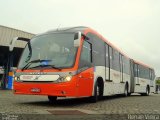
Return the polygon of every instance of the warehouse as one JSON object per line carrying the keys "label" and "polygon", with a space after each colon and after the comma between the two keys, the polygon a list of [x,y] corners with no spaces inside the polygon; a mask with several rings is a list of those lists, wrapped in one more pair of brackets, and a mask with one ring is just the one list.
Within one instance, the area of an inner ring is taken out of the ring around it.
{"label": "warehouse", "polygon": [[[0,25],[0,88],[1,88],[5,89],[7,86],[7,77],[8,73],[7,68],[10,56],[9,47],[8,47],[11,41],[14,37],[20,37],[31,38],[35,35],[31,33],[30,33],[15,29]],[[13,59],[13,65],[11,65],[15,68],[16,68],[20,57],[24,47],[25,47],[26,43],[22,41],[17,41],[15,45],[15,47],[13,51],[13,56],[12,61]]]}

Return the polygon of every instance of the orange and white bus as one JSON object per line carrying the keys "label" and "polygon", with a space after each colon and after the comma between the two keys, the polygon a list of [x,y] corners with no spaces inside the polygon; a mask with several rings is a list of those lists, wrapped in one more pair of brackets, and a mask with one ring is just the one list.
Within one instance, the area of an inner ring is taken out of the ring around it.
{"label": "orange and white bus", "polygon": [[[90,97],[91,102],[96,102],[100,97],[109,95],[122,94],[126,96],[136,92],[144,95],[148,95],[154,88],[154,77],[155,77],[153,68],[143,64],[131,59],[124,54],[114,46],[108,41],[95,31],[90,28],[86,27],[75,27],[71,28],[58,29],[41,34],[36,36],[29,40],[24,50],[19,62],[18,68],[16,71],[14,79],[14,93],[17,94],[45,95],[48,96],[49,101],[54,102],[59,97]],[[16,38],[18,39],[27,40],[24,38]]]}

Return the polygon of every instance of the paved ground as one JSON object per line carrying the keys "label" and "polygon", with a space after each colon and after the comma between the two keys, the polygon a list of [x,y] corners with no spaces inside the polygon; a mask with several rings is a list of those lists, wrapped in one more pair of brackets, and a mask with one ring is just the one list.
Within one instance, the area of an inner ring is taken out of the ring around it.
{"label": "paved ground", "polygon": [[[77,119],[77,118],[82,119],[113,119],[118,120],[119,118],[124,119],[136,119],[148,117],[151,117],[155,119],[160,119],[160,94],[152,94],[148,96],[132,95],[129,97],[120,97],[114,96],[110,97],[106,97],[96,103],[89,103],[87,98],[77,99],[60,99],[54,104],[49,103],[47,98],[46,96],[42,96],[20,95],[16,95],[12,94],[12,91],[6,90],[0,90],[0,111],[2,117],[0,117],[4,120],[8,117],[12,120],[25,119],[27,117],[33,117],[39,119],[39,118],[44,119],[48,118],[49,119],[54,119],[52,118],[58,119],[62,118],[61,119],[65,118],[66,119],[70,119],[70,117]],[[153,115],[151,116],[145,116],[147,115]],[[68,114],[70,115],[65,115]]]}

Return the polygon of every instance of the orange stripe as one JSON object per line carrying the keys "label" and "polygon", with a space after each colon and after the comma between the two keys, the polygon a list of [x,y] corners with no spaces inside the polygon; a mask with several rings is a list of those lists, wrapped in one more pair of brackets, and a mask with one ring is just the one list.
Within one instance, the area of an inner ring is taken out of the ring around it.
{"label": "orange stripe", "polygon": [[9,76],[13,76],[14,73],[13,72],[9,72]]}

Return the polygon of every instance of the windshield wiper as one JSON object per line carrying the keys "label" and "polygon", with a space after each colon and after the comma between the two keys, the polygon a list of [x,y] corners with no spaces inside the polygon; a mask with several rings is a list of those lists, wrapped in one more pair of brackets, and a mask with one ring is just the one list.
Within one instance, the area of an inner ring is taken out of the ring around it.
{"label": "windshield wiper", "polygon": [[[38,60],[33,60],[27,63],[22,69],[22,72],[25,68],[26,69],[33,63],[44,62],[48,61],[48,62],[52,60],[44,60],[36,59]],[[40,64],[40,66],[41,66],[41,65]]]}
{"label": "windshield wiper", "polygon": [[29,67],[31,68],[44,67],[51,67],[55,69],[61,70],[61,68],[57,67],[54,66],[56,65],[37,65],[39,66]]}
{"label": "windshield wiper", "polygon": [[61,68],[57,67],[54,65],[45,65],[45,67],[48,67],[49,66],[55,69],[61,70]]}

